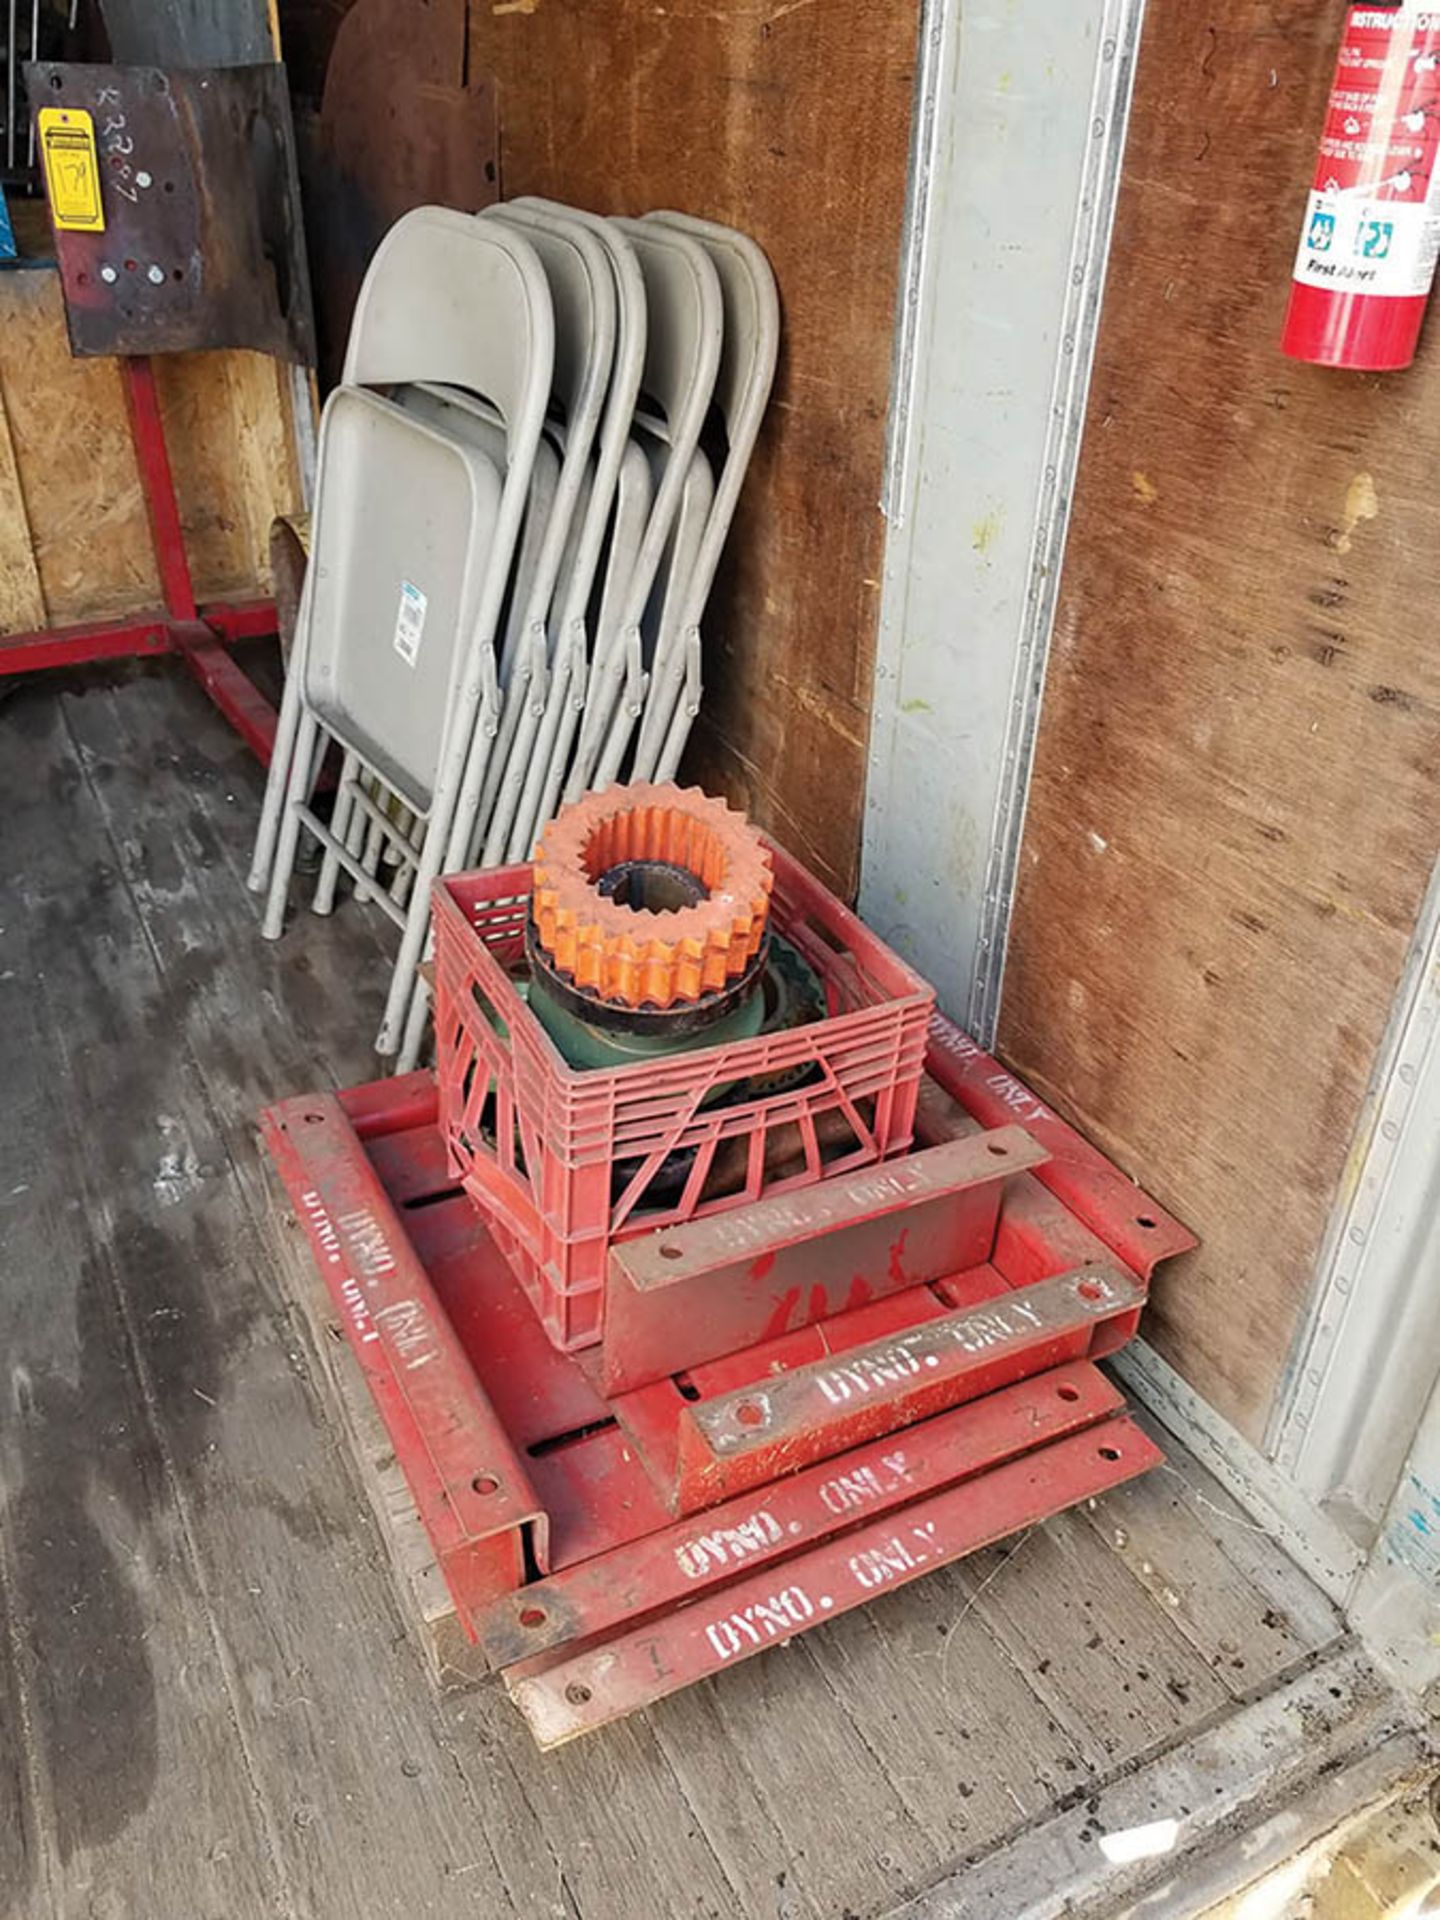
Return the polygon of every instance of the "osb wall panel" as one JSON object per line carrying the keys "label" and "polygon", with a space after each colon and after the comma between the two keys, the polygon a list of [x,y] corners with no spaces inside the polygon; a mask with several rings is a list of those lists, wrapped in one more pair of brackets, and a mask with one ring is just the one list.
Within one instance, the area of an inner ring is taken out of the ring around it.
{"label": "osb wall panel", "polygon": [[[0,275],[0,404],[12,459],[0,458],[0,633],[107,617],[157,605],[159,590],[118,365],[111,359],[76,359],[70,354],[58,277],[49,267]],[[268,590],[268,536],[271,519],[301,503],[283,367],[257,354],[229,352],[157,358],[156,365],[168,445],[192,571],[200,597],[252,596]]]}
{"label": "osb wall panel", "polygon": [[[659,9],[647,0],[521,0],[470,9],[469,71],[496,79],[503,193],[539,193],[616,214],[674,206],[746,228],[768,252],[778,278],[785,321],[780,376],[706,622],[707,714],[685,770],[748,808],[833,883],[849,892],[855,880],[883,532],[879,507],[918,20],[917,0],[740,0],[729,6],[686,0]],[[280,11],[298,89],[314,95],[321,54],[336,25],[334,0],[293,0]]]}
{"label": "osb wall panel", "polygon": [[1151,0],[1022,863],[1000,1040],[1006,1057],[1200,1233],[1204,1247],[1161,1279],[1146,1330],[1163,1354],[1230,1419],[1259,1439],[1289,1353],[1440,834],[1440,652],[1433,627],[1440,574],[1435,479],[1440,469],[1440,332],[1433,326],[1414,370],[1379,378],[1288,363],[1277,348],[1288,277],[1341,22],[1339,8],[1245,0],[1216,11]]}

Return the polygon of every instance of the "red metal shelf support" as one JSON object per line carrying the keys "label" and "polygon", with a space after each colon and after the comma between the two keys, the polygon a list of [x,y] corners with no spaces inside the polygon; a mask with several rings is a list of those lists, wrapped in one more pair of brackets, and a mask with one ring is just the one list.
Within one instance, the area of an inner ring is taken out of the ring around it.
{"label": "red metal shelf support", "polygon": [[216,706],[264,764],[270,761],[277,717],[271,704],[226,651],[234,641],[276,633],[275,603],[269,599],[197,605],[182,529],[152,361],[146,357],[125,357],[120,364],[131,431],[163,601],[162,609],[95,622],[0,637],[0,678],[102,660],[173,652],[179,654]]}

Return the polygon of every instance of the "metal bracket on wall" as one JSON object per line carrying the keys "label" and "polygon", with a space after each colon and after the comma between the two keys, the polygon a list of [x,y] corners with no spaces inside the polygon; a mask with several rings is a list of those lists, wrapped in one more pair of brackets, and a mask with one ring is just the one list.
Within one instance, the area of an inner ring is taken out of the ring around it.
{"label": "metal bracket on wall", "polygon": [[1364,1546],[1375,1538],[1440,1371],[1440,1289],[1424,1281],[1440,1249],[1440,868],[1437,863],[1408,956],[1388,1030],[1365,1101],[1338,1202],[1321,1253],[1308,1312],[1267,1436],[1267,1450],[1282,1469]]}
{"label": "metal bracket on wall", "polygon": [[1123,154],[1143,0],[1093,0],[1063,12],[1039,3],[959,8],[954,0],[929,0],[922,18],[910,192],[899,304],[885,509],[889,527],[878,642],[860,896],[865,917],[923,969],[983,1042],[993,1039],[1028,782]]}

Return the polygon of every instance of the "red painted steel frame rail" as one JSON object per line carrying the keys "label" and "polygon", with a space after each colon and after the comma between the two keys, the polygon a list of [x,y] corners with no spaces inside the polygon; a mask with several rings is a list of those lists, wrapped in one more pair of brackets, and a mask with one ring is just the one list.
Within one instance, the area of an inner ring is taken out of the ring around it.
{"label": "red painted steel frame rail", "polygon": [[665,1697],[913,1580],[1159,1465],[1162,1453],[1134,1423],[1122,1416],[1046,1445],[836,1538],[824,1539],[799,1556],[730,1583],[711,1598],[622,1631],[592,1648],[543,1656],[505,1670],[505,1682],[541,1747],[552,1747]]}
{"label": "red painted steel frame rail", "polygon": [[186,552],[152,363],[134,356],[120,361],[132,436],[163,599],[163,610],[59,628],[0,636],[0,678],[107,659],[178,653],[217,707],[264,764],[271,758],[276,730],[276,711],[225,650],[233,641],[276,633],[276,614],[273,599],[197,605]]}

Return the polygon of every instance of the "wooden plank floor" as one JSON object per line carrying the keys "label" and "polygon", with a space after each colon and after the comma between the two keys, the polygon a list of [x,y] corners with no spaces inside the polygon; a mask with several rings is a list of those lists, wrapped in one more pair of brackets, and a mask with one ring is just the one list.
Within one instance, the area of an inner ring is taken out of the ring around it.
{"label": "wooden plank floor", "polygon": [[1179,1449],[1165,1472],[769,1653],[586,1742],[542,1758],[498,1689],[434,1696],[403,1626],[384,1553],[301,1317],[283,1287],[284,1233],[252,1121],[267,1098],[368,1076],[385,972],[380,934],[352,905],[326,923],[304,912],[278,946],[264,944],[243,878],[261,789],[257,769],[181,670],[171,663],[21,686],[0,708],[0,1869],[0,1914],[158,1920],[248,1916],[556,1915],[556,1920],[738,1914],[774,1920],[881,1913],[1299,1671],[1340,1629],[1331,1607]]}

